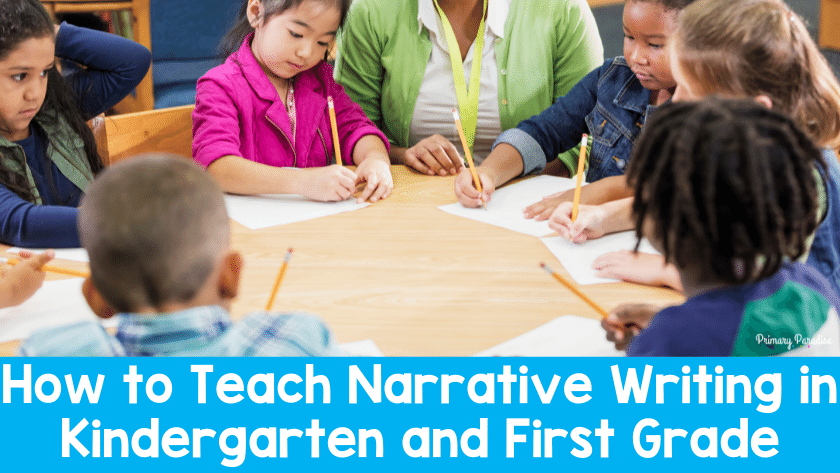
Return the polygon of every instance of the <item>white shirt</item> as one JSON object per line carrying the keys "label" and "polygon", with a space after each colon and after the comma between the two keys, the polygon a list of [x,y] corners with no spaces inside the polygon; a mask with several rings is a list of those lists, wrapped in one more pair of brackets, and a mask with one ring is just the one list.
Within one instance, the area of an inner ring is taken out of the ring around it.
{"label": "white shirt", "polygon": [[[432,48],[412,117],[409,132],[409,141],[414,144],[431,135],[440,134],[452,142],[463,157],[463,148],[453,121],[452,108],[459,108],[455,89],[449,50],[442,24],[432,0],[418,0],[419,6],[418,18],[421,31],[425,27],[429,32]],[[504,27],[509,10],[511,0],[488,0],[488,11],[485,26],[480,79],[477,124],[472,156],[478,165],[489,153],[494,142],[501,131],[498,97],[498,72],[495,45],[504,35]],[[475,42],[470,47],[463,64],[466,83],[469,88]]]}

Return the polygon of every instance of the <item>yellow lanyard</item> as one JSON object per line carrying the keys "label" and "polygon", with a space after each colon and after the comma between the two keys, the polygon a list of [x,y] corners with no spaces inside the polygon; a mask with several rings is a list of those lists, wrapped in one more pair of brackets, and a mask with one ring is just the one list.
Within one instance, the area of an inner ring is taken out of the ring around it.
{"label": "yellow lanyard", "polygon": [[473,60],[470,79],[469,92],[467,88],[463,68],[463,63],[460,56],[460,48],[451,25],[446,16],[439,6],[437,0],[433,0],[439,14],[448,46],[450,56],[456,95],[458,100],[462,125],[465,133],[468,146],[472,149],[476,132],[481,65],[484,41],[484,19],[487,9],[487,0],[484,0],[484,10],[475,42]]}

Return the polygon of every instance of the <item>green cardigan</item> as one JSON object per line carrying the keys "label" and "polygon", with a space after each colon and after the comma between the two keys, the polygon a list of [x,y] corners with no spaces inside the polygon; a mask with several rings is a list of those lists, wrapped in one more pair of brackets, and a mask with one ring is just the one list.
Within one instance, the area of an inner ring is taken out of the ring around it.
{"label": "green cardigan", "polygon": [[[583,76],[603,63],[603,48],[595,21],[586,0],[510,0],[510,8],[504,30],[504,38],[499,38],[495,46],[498,68],[499,113],[502,131],[516,127],[519,122],[545,110],[559,97],[566,94]],[[343,85],[351,99],[362,106],[369,118],[386,134],[394,146],[409,147],[409,128],[416,101],[432,48],[427,29],[420,30],[418,19],[418,0],[354,0],[339,40],[335,72],[335,80]],[[489,0],[491,9],[494,2],[499,0]]]}
{"label": "green cardigan", "polygon": [[[87,188],[94,178],[84,150],[84,142],[77,134],[73,132],[70,126],[62,116],[57,115],[57,122],[43,120],[40,116],[34,119],[50,138],[46,153],[48,157],[65,177],[81,190],[85,192]],[[2,151],[0,158],[10,170],[24,176],[27,180],[35,198],[35,204],[41,205],[42,201],[30,169],[26,162],[26,157],[22,147],[0,136],[0,147]]]}

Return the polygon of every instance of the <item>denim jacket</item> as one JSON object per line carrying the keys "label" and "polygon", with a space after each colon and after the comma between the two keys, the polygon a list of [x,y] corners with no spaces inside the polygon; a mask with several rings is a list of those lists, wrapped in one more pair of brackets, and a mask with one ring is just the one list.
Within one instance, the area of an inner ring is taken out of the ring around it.
{"label": "denim jacket", "polygon": [[[541,171],[545,166],[549,157],[553,160],[561,153],[579,144],[583,133],[590,134],[590,150],[588,156],[587,182],[593,182],[605,177],[624,174],[629,162],[633,145],[649,115],[656,109],[649,104],[651,91],[643,87],[622,57],[605,60],[603,65],[589,73],[565,95],[543,112],[520,123],[516,129],[509,130],[501,134],[494,145],[504,142],[514,146],[523,157],[524,174]],[[573,175],[576,171],[577,163],[563,160]]]}
{"label": "denim jacket", "polygon": [[823,157],[827,163],[827,171],[818,166],[819,171],[825,182],[826,200],[826,214],[816,231],[805,263],[815,268],[828,279],[835,291],[840,295],[840,164],[836,155],[830,150],[823,150]]}

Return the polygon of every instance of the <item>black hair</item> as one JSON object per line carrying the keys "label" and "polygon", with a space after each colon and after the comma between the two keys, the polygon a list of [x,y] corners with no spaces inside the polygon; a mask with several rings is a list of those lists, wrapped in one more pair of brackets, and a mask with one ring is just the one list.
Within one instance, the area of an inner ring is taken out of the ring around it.
{"label": "black hair", "polygon": [[222,256],[229,250],[229,223],[222,192],[211,176],[187,157],[162,154],[148,154],[133,157],[110,166],[90,186],[82,202],[77,223],[82,244],[90,256],[91,277],[94,285],[111,307],[120,312],[135,312],[149,307],[162,311],[169,303],[183,303],[193,300],[207,281]]}
{"label": "black hair", "polygon": [[[85,156],[92,171],[97,174],[103,167],[102,162],[97,152],[95,139],[82,113],[80,100],[57,68],[53,66],[48,73],[48,83],[45,99],[35,118],[44,123],[52,125],[59,121],[59,116],[64,118],[73,132],[83,140]],[[22,43],[33,38],[55,38],[54,24],[49,14],[38,0],[3,0],[0,4],[0,60],[4,59]],[[35,202],[34,192],[25,176],[15,172],[0,159],[0,182],[20,197],[30,202]],[[15,159],[11,156],[4,156],[5,159]],[[45,136],[48,142],[51,137]]]}
{"label": "black hair", "polygon": [[695,0],[631,0],[637,2],[654,3],[659,4],[663,6],[665,10],[672,11],[677,11],[681,10],[690,4]]}
{"label": "black hair", "polygon": [[636,234],[641,237],[646,220],[650,219],[649,235],[660,243],[666,260],[681,269],[690,268],[711,282],[741,284],[773,275],[787,258],[796,259],[805,253],[808,238],[816,230],[819,207],[817,166],[824,166],[820,151],[804,132],[788,117],[748,100],[729,100],[713,97],[700,102],[674,103],[661,106],[647,124],[636,145],[627,175],[628,181],[635,189],[634,209]]}
{"label": "black hair", "polygon": [[[310,1],[317,1],[322,3],[334,5],[340,11],[339,30],[343,26],[352,0],[259,0],[262,5],[263,20],[266,21],[272,17],[283,13],[288,10],[296,8],[305,2]],[[220,51],[223,57],[226,57],[238,50],[247,35],[251,33],[254,29],[250,24],[247,15],[248,0],[243,0],[239,13],[237,22],[226,35],[223,39],[220,45]]]}

